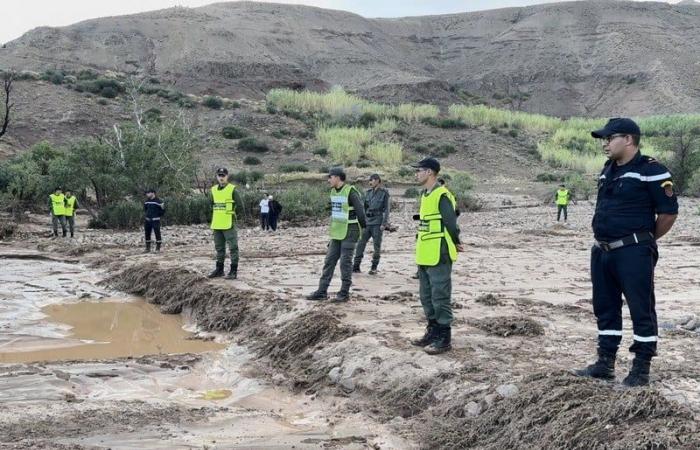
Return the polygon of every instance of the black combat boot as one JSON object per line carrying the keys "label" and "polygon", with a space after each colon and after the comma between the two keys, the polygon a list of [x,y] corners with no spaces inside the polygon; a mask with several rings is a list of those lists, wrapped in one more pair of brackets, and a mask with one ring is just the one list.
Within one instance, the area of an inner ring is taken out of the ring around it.
{"label": "black combat boot", "polygon": [[161,250],[161,242],[156,242],[155,252],[156,250],[156,252],[160,252]]}
{"label": "black combat boot", "polygon": [[429,320],[426,329],[425,333],[422,338],[412,340],[411,344],[415,346],[424,347],[432,343],[436,337],[436,332],[438,324],[435,320]]}
{"label": "black combat boot", "polygon": [[336,293],[335,297],[331,300],[331,302],[336,303],[343,303],[348,301],[349,299],[349,291],[341,288],[341,290],[340,291]]}
{"label": "black combat boot", "polygon": [[604,351],[600,349],[598,351],[598,359],[595,363],[590,365],[583,369],[574,370],[574,375],[585,377],[590,377],[599,379],[612,380],[615,378],[615,362],[616,354]]}
{"label": "black combat boot", "polygon": [[632,367],[626,378],[622,381],[625,386],[632,387],[645,386],[649,384],[650,378],[650,368],[651,358],[645,355],[637,354],[633,361]]}
{"label": "black combat boot", "polygon": [[215,278],[224,276],[224,263],[220,263],[218,262],[217,261],[215,270],[208,275],[208,278]]}
{"label": "black combat boot", "polygon": [[150,253],[151,249],[151,241],[146,241],[145,244],[146,245],[144,253]]}
{"label": "black combat boot", "polygon": [[376,275],[378,272],[377,267],[378,266],[373,264],[371,267],[370,271],[367,273],[370,275]]}
{"label": "black combat boot", "polygon": [[228,280],[233,280],[237,279],[237,264],[234,265],[233,262],[230,267],[230,271],[229,272],[226,276],[225,278]]}
{"label": "black combat boot", "polygon": [[352,272],[355,273],[361,273],[360,267],[359,264],[357,265],[353,265]]}
{"label": "black combat boot", "polygon": [[431,355],[435,355],[439,354],[444,353],[451,350],[451,327],[448,325],[441,325],[437,324],[436,337],[430,345],[424,348],[425,352]]}
{"label": "black combat boot", "polygon": [[326,291],[318,290],[317,290],[304,297],[308,300],[320,301],[329,299]]}

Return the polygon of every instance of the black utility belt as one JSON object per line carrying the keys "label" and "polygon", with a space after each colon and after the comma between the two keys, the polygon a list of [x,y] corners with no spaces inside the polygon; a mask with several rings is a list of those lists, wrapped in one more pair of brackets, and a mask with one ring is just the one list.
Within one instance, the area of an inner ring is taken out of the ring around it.
{"label": "black utility belt", "polygon": [[604,251],[609,251],[624,247],[629,245],[653,241],[655,240],[654,234],[650,232],[644,232],[640,233],[635,233],[615,241],[608,242],[600,241],[595,241],[594,245]]}
{"label": "black utility belt", "polygon": [[156,218],[145,218],[146,221],[159,221],[162,219],[158,217]]}

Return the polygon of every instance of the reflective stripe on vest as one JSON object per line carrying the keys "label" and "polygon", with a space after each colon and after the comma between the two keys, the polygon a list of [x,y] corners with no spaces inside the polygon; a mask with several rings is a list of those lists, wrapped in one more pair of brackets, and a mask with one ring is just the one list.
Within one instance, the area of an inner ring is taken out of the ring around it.
{"label": "reflective stripe on vest", "polygon": [[454,262],[457,258],[457,251],[455,246],[449,233],[444,230],[444,226],[439,208],[440,199],[444,194],[449,200],[453,207],[456,208],[454,197],[444,186],[436,187],[430,194],[420,196],[420,222],[416,244],[416,264],[423,266],[436,266],[440,261],[441,244],[443,240],[447,243],[450,259]]}
{"label": "reflective stripe on vest", "polygon": [[214,230],[227,230],[233,228],[235,217],[235,206],[233,198],[233,195],[235,187],[233,184],[227,184],[223,189],[219,189],[218,185],[213,186],[211,190],[213,201],[211,226],[209,227]]}
{"label": "reflective stripe on vest", "polygon": [[556,197],[556,204],[559,205],[567,205],[569,201],[569,191],[565,189],[566,190],[557,190]]}
{"label": "reflective stripe on vest", "polygon": [[50,197],[52,205],[52,212],[54,216],[64,216],[66,212],[65,209],[65,194],[50,194]]}
{"label": "reflective stripe on vest", "polygon": [[65,215],[66,216],[73,216],[74,212],[74,206],[76,202],[77,199],[73,196],[66,198]]}
{"label": "reflective stripe on vest", "polygon": [[[359,223],[354,213],[354,209],[349,202],[349,196],[351,191],[357,189],[346,183],[339,192],[332,188],[330,195],[331,209],[331,216],[330,235],[331,239],[342,240],[347,236],[348,225],[354,223]],[[351,217],[351,212],[353,213]]]}

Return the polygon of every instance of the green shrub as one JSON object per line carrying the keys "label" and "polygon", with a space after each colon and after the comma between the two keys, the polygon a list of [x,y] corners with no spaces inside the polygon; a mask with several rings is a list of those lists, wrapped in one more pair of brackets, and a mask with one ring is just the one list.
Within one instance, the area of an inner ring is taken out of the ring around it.
{"label": "green shrub", "polygon": [[157,122],[157,123],[161,122],[162,118],[162,111],[156,108],[151,108],[144,112],[143,117],[144,121],[147,122]]}
{"label": "green shrub", "polygon": [[180,98],[177,102],[179,107],[190,109],[195,107],[196,103],[191,99],[187,97],[182,97],[184,98]]}
{"label": "green shrub", "polygon": [[249,165],[257,165],[261,164],[261,160],[259,158],[252,156],[246,156],[243,161],[244,164]]}
{"label": "green shrub", "polygon": [[293,223],[298,223],[307,220],[325,218],[329,216],[329,187],[319,184],[313,185],[301,185],[293,186],[279,193],[276,197],[283,207],[281,218],[289,221]]}
{"label": "green shrub", "polygon": [[414,150],[416,153],[425,154],[429,152],[430,151],[430,147],[426,145],[422,144],[418,144],[414,146]]}
{"label": "green shrub", "polygon": [[460,119],[456,118],[439,118],[427,117],[421,120],[424,123],[432,126],[441,128],[446,129],[462,129],[467,127],[467,124]]}
{"label": "green shrub", "polygon": [[236,101],[232,101],[230,104],[230,108],[233,109],[239,109],[241,106],[240,102]]}
{"label": "green shrub", "polygon": [[227,126],[222,129],[222,134],[224,138],[229,139],[239,139],[244,138],[248,136],[248,132],[241,128],[234,126]]}
{"label": "green shrub", "polygon": [[330,168],[327,166],[322,166],[318,168],[318,173],[327,174],[329,172]]}
{"label": "green shrub", "polygon": [[541,173],[536,175],[536,181],[541,182],[556,182],[563,181],[563,177],[560,175],[553,173]]}
{"label": "green shrub", "polygon": [[356,162],[356,167],[361,168],[367,168],[372,166],[372,162],[370,160],[366,159],[361,159]]}
{"label": "green shrub", "polygon": [[89,69],[85,69],[80,71],[77,75],[77,79],[81,81],[84,80],[93,80],[97,79],[99,75],[96,72]]}
{"label": "green shrub", "polygon": [[[211,207],[209,199],[205,194],[195,196],[171,199],[167,200],[167,210],[161,222],[165,225],[184,225],[208,223],[211,217]],[[121,202],[106,206],[99,211],[97,220],[91,220],[89,226],[93,228],[138,229],[143,225],[143,204],[137,201],[121,201]]]}
{"label": "green shrub", "polygon": [[75,90],[79,92],[87,92],[107,98],[114,98],[125,91],[124,85],[116,80],[105,78],[98,78],[93,80],[83,80],[78,82],[75,86]]}
{"label": "green shrub", "polygon": [[430,152],[433,157],[443,158],[455,153],[457,151],[453,145],[444,143],[437,146]]}
{"label": "green shrub", "polygon": [[318,155],[324,157],[328,155],[328,151],[326,148],[320,147],[322,148],[317,148],[312,151],[313,154]]}
{"label": "green shrub", "polygon": [[231,180],[237,182],[235,183],[244,184],[248,183],[252,184],[262,179],[264,175],[261,171],[253,170],[249,171],[247,170],[243,170],[238,172],[231,175]]}
{"label": "green shrub", "polygon": [[499,134],[499,129],[496,125],[490,127],[490,132],[494,134]]}
{"label": "green shrub", "polygon": [[97,103],[104,106],[105,104],[106,106],[109,102],[105,99],[103,98],[101,98],[97,100]]}
{"label": "green shrub", "polygon": [[107,86],[103,88],[102,88],[100,92],[99,93],[102,97],[112,99],[112,98],[116,98],[118,95],[118,91],[113,88],[114,87]]}
{"label": "green shrub", "polygon": [[410,176],[414,174],[414,170],[411,167],[401,166],[397,172],[397,174],[401,177],[405,177]]}
{"label": "green shrub", "polygon": [[271,136],[277,139],[282,139],[290,135],[289,131],[285,129],[279,129],[281,130],[276,130],[271,133]]}
{"label": "green shrub", "polygon": [[519,134],[518,130],[516,129],[511,129],[508,131],[508,135],[514,138],[517,138]]}
{"label": "green shrub", "polygon": [[203,100],[203,105],[208,107],[212,109],[221,109],[223,106],[223,101],[220,97],[212,96],[205,96]]}
{"label": "green shrub", "polygon": [[279,171],[283,173],[304,172],[308,172],[308,168],[305,164],[297,163],[291,163],[287,164],[283,164],[279,166]]}
{"label": "green shrub", "polygon": [[96,220],[93,221],[88,225],[93,228],[135,229],[140,227],[143,221],[143,204],[131,201],[123,201],[105,207],[101,209]]}
{"label": "green shrub", "polygon": [[292,148],[296,149],[300,149],[303,145],[303,143],[301,141],[297,140],[293,142],[292,147]]}
{"label": "green shrub", "polygon": [[63,84],[65,80],[65,74],[63,71],[50,69],[45,71],[42,75],[42,79],[50,82],[57,85]]}
{"label": "green shrub", "polygon": [[269,151],[270,149],[267,143],[256,140],[254,137],[248,137],[241,139],[238,143],[238,150],[248,152],[263,153]]}
{"label": "green shrub", "polygon": [[371,112],[364,112],[359,118],[357,121],[357,125],[366,128],[368,128],[374,125],[377,120],[377,116]]}
{"label": "green shrub", "polygon": [[308,131],[310,130],[303,129],[297,133],[297,135],[299,138],[306,139],[312,136],[312,132]]}
{"label": "green shrub", "polygon": [[419,196],[420,192],[418,188],[414,187],[408,187],[404,192],[403,197],[408,198],[415,198]]}

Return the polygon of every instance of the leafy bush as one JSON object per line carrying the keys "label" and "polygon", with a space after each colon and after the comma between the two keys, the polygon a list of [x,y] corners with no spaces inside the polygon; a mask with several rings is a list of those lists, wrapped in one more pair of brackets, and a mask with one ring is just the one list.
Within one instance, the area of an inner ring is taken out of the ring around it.
{"label": "leafy bush", "polygon": [[248,137],[241,139],[238,143],[238,150],[248,152],[263,153],[269,151],[270,149],[267,143],[256,140],[254,137]]}
{"label": "leafy bush", "polygon": [[467,124],[460,119],[456,118],[442,118],[426,117],[420,121],[431,126],[447,129],[457,129],[466,128]]}
{"label": "leafy bush", "polygon": [[357,122],[357,125],[365,128],[368,128],[374,125],[377,121],[377,117],[374,113],[370,112],[364,112],[359,118]]}
{"label": "leafy bush", "polygon": [[162,119],[162,111],[156,108],[151,108],[144,112],[143,117],[144,121],[147,122],[156,122],[160,123]]}
{"label": "leafy bush", "polygon": [[405,166],[401,166],[397,172],[397,173],[400,177],[404,177],[411,176],[414,174],[414,170],[411,168]]}
{"label": "leafy bush", "polygon": [[308,172],[308,168],[305,164],[297,163],[290,163],[288,164],[284,164],[280,165],[279,170],[279,171],[283,173],[302,172]]}
{"label": "leafy bush", "polygon": [[243,170],[238,172],[231,175],[230,178],[233,181],[240,184],[244,184],[248,183],[252,184],[262,179],[264,175],[261,171],[253,170],[249,171],[247,170]]}
{"label": "leafy bush", "polygon": [[277,139],[282,139],[290,135],[289,131],[285,129],[279,129],[281,130],[276,130],[271,133],[271,136]]}
{"label": "leafy bush", "polygon": [[312,151],[313,154],[318,155],[324,157],[328,155],[328,151],[326,148],[320,147],[322,148],[317,148]]}
{"label": "leafy bush", "polygon": [[536,177],[536,181],[541,182],[556,182],[563,181],[564,178],[560,175],[553,173],[539,173]]}
{"label": "leafy bush", "polygon": [[98,78],[93,80],[85,80],[79,81],[75,86],[75,90],[79,92],[87,92],[107,98],[114,98],[125,91],[124,85],[117,80],[106,78]]}
{"label": "leafy bush", "polygon": [[455,147],[450,144],[443,143],[437,146],[430,152],[433,157],[443,158],[455,153],[456,151]]}
{"label": "leafy bush", "polygon": [[408,187],[404,192],[403,197],[408,198],[415,198],[419,196],[420,192],[418,188],[414,187]]}
{"label": "leafy bush", "polygon": [[229,139],[239,139],[244,138],[248,136],[248,132],[241,128],[234,126],[227,126],[222,129],[222,134],[224,138]]}
{"label": "leafy bush", "polygon": [[223,101],[220,97],[212,96],[205,96],[203,100],[203,105],[208,107],[212,109],[221,109],[223,106]]}
{"label": "leafy bush", "polygon": [[196,104],[192,99],[187,97],[182,97],[184,98],[180,98],[177,102],[180,107],[189,109],[193,108],[197,105]]}
{"label": "leafy bush", "polygon": [[261,160],[256,157],[252,156],[246,156],[243,161],[244,164],[249,165],[257,165],[261,164]]}
{"label": "leafy bush", "polygon": [[45,71],[42,75],[42,79],[50,82],[57,85],[63,84],[65,80],[65,74],[63,71],[50,69]]}

